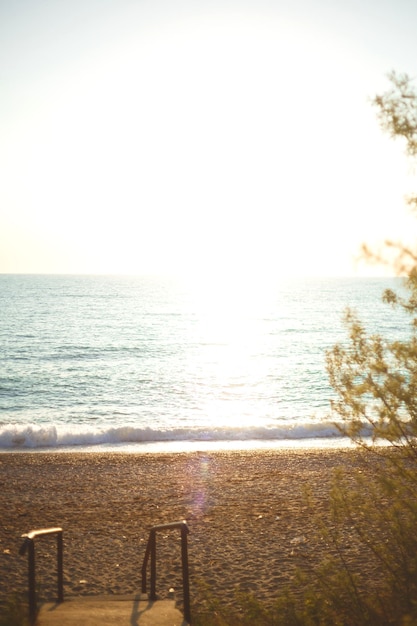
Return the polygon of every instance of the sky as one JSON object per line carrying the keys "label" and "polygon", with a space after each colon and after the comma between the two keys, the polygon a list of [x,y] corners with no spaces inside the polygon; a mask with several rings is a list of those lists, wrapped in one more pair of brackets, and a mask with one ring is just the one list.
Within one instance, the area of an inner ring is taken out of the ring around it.
{"label": "sky", "polygon": [[233,276],[263,278],[293,275],[343,275],[368,274],[379,271],[356,262],[362,241],[374,246],[386,238],[407,240],[416,226],[404,202],[404,195],[413,189],[415,175],[400,146],[381,133],[370,99],[388,88],[387,73],[392,70],[417,75],[417,2],[413,0],[153,0],[0,0],[0,273],[181,274],[210,279]]}

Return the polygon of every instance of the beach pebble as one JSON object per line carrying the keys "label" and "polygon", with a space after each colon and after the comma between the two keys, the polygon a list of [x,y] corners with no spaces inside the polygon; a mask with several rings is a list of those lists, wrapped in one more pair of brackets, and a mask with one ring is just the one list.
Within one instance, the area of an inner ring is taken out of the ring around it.
{"label": "beach pebble", "polygon": [[295,537],[289,542],[293,545],[299,545],[306,542],[307,541],[305,536],[303,535],[301,536]]}

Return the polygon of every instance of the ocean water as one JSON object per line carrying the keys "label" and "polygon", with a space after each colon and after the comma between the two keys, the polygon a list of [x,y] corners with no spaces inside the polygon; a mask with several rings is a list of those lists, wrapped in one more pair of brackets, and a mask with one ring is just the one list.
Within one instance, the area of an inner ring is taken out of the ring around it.
{"label": "ocean water", "polygon": [[202,283],[165,278],[96,276],[0,275],[0,451],[68,449],[183,450],[207,447],[245,447],[304,444],[326,445],[339,437],[329,405],[332,394],[325,369],[325,350],[347,337],[341,321],[346,305],[356,310],[369,329],[394,336],[404,332],[404,317],[380,302],[383,289],[400,286],[399,279],[297,279],[256,283],[229,281]]}

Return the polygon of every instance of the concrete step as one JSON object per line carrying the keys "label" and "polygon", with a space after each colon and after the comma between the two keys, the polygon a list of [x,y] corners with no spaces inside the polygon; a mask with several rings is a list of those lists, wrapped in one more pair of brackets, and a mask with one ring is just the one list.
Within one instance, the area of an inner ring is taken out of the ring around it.
{"label": "concrete step", "polygon": [[46,603],[41,606],[38,618],[37,626],[184,626],[189,626],[182,615],[175,605],[175,599],[150,601],[146,595],[139,594],[135,596],[88,596],[69,598],[60,604],[52,603]]}

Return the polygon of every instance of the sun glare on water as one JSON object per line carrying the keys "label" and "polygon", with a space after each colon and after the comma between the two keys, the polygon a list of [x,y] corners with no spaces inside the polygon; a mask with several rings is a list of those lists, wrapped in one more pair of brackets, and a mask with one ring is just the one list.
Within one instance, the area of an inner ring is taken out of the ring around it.
{"label": "sun glare on water", "polygon": [[233,433],[265,419],[263,402],[257,384],[267,376],[269,363],[262,357],[267,351],[264,318],[271,312],[273,305],[273,297],[276,293],[271,285],[256,283],[238,276],[235,280],[224,275],[223,279],[216,278],[209,281],[191,280],[187,283],[188,292],[192,294],[191,301],[191,308],[197,322],[193,328],[192,342],[199,346],[199,355],[204,354],[204,372],[193,368],[193,378],[199,386],[198,398],[205,403],[198,407],[204,416],[210,428],[218,428],[227,432],[233,437]]}

